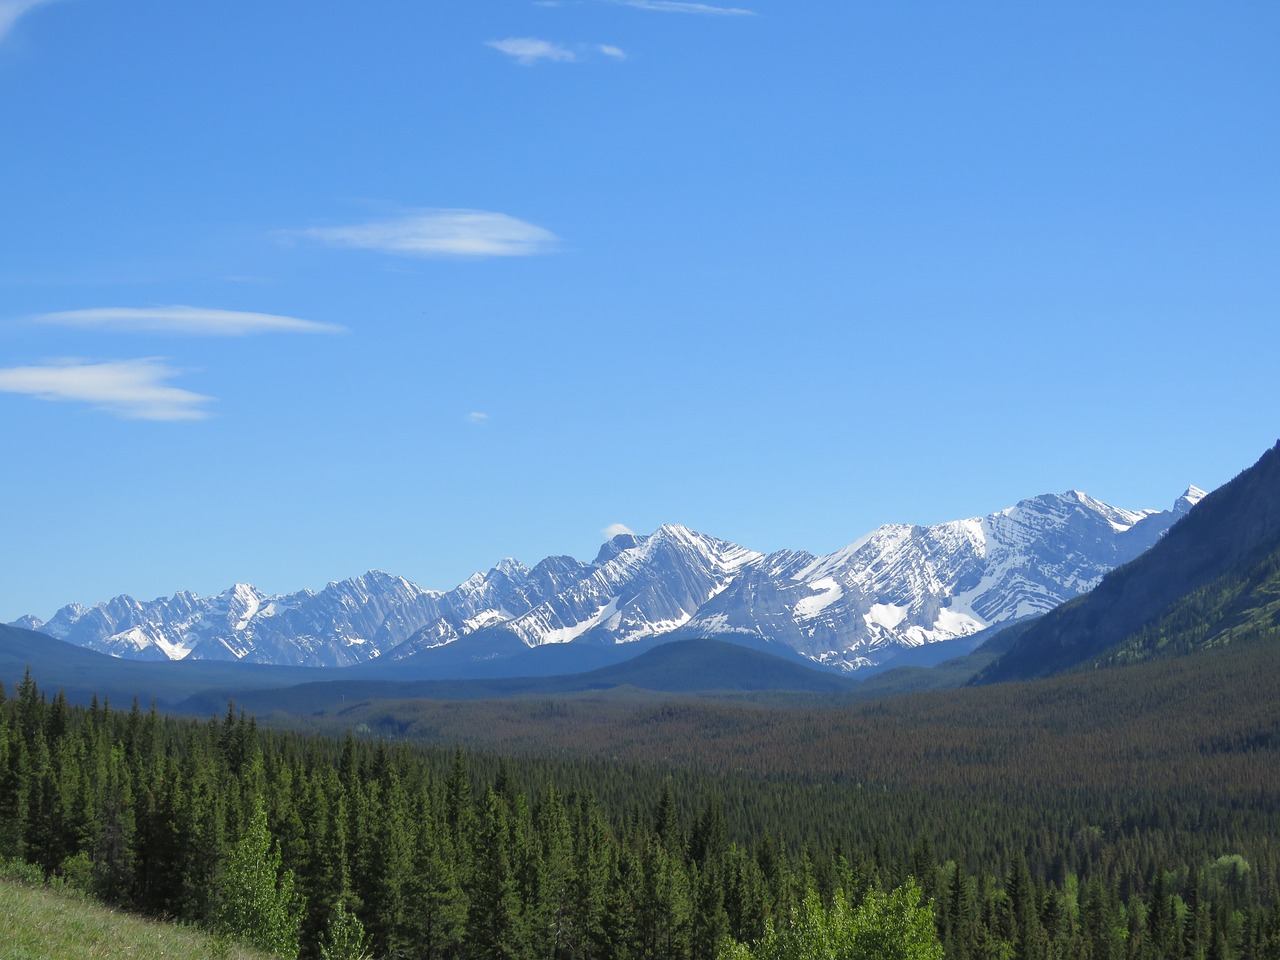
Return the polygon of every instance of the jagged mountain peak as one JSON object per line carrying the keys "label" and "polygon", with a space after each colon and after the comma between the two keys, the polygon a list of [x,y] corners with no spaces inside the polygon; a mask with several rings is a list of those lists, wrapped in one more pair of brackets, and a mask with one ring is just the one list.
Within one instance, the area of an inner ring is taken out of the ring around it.
{"label": "jagged mountain peak", "polygon": [[730,570],[736,569],[745,564],[760,560],[764,555],[734,543],[703,534],[681,524],[668,523],[661,526],[637,548],[643,551],[651,551],[667,546],[692,550]]}
{"label": "jagged mountain peak", "polygon": [[391,594],[404,598],[426,598],[439,596],[440,592],[428,590],[401,576],[375,569],[371,569],[360,575],[338,581],[329,581],[321,591],[317,592],[305,589],[283,597],[271,598],[293,605],[317,598],[332,598],[341,601],[363,603],[376,596]]}
{"label": "jagged mountain peak", "polygon": [[615,558],[621,552],[639,547],[647,540],[647,536],[630,533],[620,533],[605,541],[601,546],[596,556],[592,562],[592,566],[600,566]]}
{"label": "jagged mountain peak", "polygon": [[1174,507],[1174,511],[1181,514],[1187,512],[1209,494],[1195,485],[1189,485],[1186,490],[1175,502]]}
{"label": "jagged mountain peak", "polygon": [[712,540],[694,532],[689,528],[679,524],[668,523],[662,525],[646,537],[638,537],[635,545],[623,553],[636,553],[642,556],[650,556],[656,551],[682,547],[705,551]]}
{"label": "jagged mountain peak", "polygon": [[[250,584],[244,583],[236,583],[219,594],[223,597],[242,599],[254,598],[257,599],[265,599],[267,595]],[[175,594],[173,599],[178,599],[178,594]]]}
{"label": "jagged mountain peak", "polygon": [[701,539],[702,536],[683,524],[675,523],[664,523],[657,528],[649,538],[691,541]]}
{"label": "jagged mountain peak", "polygon": [[403,577],[380,570],[376,568],[371,568],[362,574],[340,580],[331,580],[326,583],[326,589],[356,586],[360,587],[388,585],[403,585],[411,583]]}
{"label": "jagged mountain peak", "polygon": [[490,571],[490,574],[501,574],[512,577],[521,576],[527,576],[530,568],[515,558],[510,557],[506,557],[493,566]]}
{"label": "jagged mountain peak", "polygon": [[1134,511],[1112,506],[1081,491],[1072,489],[1058,494],[1047,494],[1023,500],[1014,506],[999,512],[992,516],[1002,516],[1017,520],[1034,522],[1040,518],[1046,518],[1058,524],[1068,523],[1072,517],[1099,517],[1107,521],[1116,532],[1124,532],[1157,511],[1151,510]]}

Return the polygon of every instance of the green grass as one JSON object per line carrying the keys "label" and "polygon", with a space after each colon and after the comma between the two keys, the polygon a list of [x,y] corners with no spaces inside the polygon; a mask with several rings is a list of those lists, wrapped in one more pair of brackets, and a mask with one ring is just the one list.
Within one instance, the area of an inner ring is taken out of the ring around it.
{"label": "green grass", "polygon": [[0,877],[0,955],[9,960],[163,960],[271,960],[267,955],[236,944],[228,944],[189,926],[150,921],[104,907],[71,892]]}

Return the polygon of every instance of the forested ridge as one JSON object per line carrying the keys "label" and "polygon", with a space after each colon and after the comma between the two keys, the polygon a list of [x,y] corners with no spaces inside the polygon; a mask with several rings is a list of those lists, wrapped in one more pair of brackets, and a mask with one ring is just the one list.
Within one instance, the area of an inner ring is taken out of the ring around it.
{"label": "forested ridge", "polygon": [[[47,696],[28,676],[0,706],[0,855],[22,859],[129,910],[224,928],[265,924],[235,912],[249,888],[269,882],[280,951],[312,957],[354,929],[377,957],[709,957],[805,919],[806,904],[873,904],[913,876],[933,911],[936,932],[948,957],[1280,957],[1280,822],[1275,705],[1264,686],[1240,694],[1258,723],[1241,727],[1242,713],[1213,708],[1200,717],[1200,733],[1176,756],[1155,737],[1145,743],[1082,702],[1078,728],[1054,730],[1055,702],[1071,695],[1070,683],[965,691],[937,706],[932,738],[922,735],[931,715],[909,699],[861,709],[863,718],[916,711],[918,726],[873,744],[818,738],[829,758],[802,775],[804,756],[770,774],[732,769],[732,747],[702,739],[707,765],[562,755],[554,759],[267,730],[234,708],[205,722],[169,718],[152,711],[70,706],[60,695]],[[1018,700],[1039,689],[1046,708],[1029,748],[999,697]],[[1145,682],[1154,700],[1171,694],[1167,664],[1110,671]],[[966,731],[943,737],[961,709],[970,711],[971,728],[986,728],[967,764],[955,765]],[[1270,677],[1246,651],[1207,659],[1208,669]],[[1132,783],[1129,762],[1146,748],[1169,773],[1162,781]],[[1089,729],[1118,752],[1117,764],[1090,766]],[[676,732],[693,705],[654,705]],[[859,782],[841,769],[878,773]],[[1052,776],[1056,753],[1065,776]]]}

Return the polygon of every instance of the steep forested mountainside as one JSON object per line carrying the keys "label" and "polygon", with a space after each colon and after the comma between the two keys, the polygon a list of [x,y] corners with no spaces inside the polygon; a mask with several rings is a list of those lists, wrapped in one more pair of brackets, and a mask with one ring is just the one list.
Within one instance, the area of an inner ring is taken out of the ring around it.
{"label": "steep forested mountainside", "polygon": [[1049,613],[1018,638],[1007,652],[980,675],[985,682],[1044,676],[1094,662],[1124,662],[1224,643],[1233,639],[1280,636],[1280,447],[1279,443],[1250,468],[1200,502],[1147,553],[1107,575],[1094,591]]}

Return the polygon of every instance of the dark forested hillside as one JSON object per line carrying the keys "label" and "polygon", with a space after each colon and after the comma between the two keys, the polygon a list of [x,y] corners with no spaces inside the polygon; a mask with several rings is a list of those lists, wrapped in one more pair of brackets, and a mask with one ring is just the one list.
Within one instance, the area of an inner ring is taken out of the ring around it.
{"label": "dark forested hillside", "polygon": [[1280,555],[1280,447],[1279,443],[1250,468],[1202,500],[1146,554],[1107,575],[1094,591],[1049,612],[1018,638],[1009,651],[979,675],[982,683],[1046,675],[1097,661],[1124,661],[1205,646],[1231,638],[1280,636],[1280,622],[1276,619],[1277,559]]}

